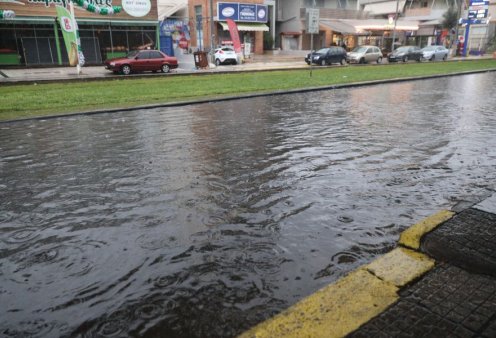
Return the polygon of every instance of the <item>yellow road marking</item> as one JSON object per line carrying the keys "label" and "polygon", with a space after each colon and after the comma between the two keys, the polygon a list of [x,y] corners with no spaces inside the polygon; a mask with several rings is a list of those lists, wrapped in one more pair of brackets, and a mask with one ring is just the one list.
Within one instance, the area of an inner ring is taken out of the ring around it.
{"label": "yellow road marking", "polygon": [[420,277],[434,267],[435,261],[420,252],[414,251],[420,248],[421,237],[452,217],[455,213],[443,210],[425,219],[406,230],[401,234],[399,244],[409,248],[399,247],[350,273],[336,282],[325,287],[305,298],[281,313],[241,334],[238,338],[276,338],[280,337],[289,338],[325,338],[342,337],[352,332],[371,319],[381,313],[398,300],[398,289]]}
{"label": "yellow road marking", "polygon": [[393,250],[385,255],[380,257],[364,267],[366,269],[382,280],[386,281],[393,284],[398,287],[401,287],[423,275],[425,273],[434,267],[435,261],[424,254],[400,247]]}
{"label": "yellow road marking", "polygon": [[379,314],[398,299],[397,292],[398,288],[389,283],[382,281],[365,270],[355,270],[335,283],[327,286],[299,302],[280,314],[262,323],[238,337],[243,338],[255,337],[260,338],[270,338],[283,337],[287,338],[320,337],[324,338],[341,337],[353,331],[373,317]]}
{"label": "yellow road marking", "polygon": [[443,210],[435,214],[426,218],[420,222],[410,227],[403,232],[400,236],[399,243],[404,246],[417,250],[420,248],[420,241],[422,236],[431,231],[444,222],[451,218],[455,214],[452,212],[447,210]]}

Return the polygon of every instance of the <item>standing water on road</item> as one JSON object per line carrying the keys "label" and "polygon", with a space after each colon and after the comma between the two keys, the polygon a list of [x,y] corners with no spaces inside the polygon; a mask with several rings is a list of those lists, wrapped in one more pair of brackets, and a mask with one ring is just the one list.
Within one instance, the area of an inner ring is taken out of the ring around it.
{"label": "standing water on road", "polygon": [[496,73],[473,75],[188,106],[0,124],[0,336],[11,337],[138,337],[232,337],[394,247],[401,230],[435,211],[486,196],[495,189],[496,169],[496,94]]}

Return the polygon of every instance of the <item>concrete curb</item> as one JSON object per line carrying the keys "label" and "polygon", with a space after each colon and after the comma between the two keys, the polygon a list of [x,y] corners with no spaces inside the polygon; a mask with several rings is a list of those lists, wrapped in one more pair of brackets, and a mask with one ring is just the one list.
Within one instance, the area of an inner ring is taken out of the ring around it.
{"label": "concrete curb", "polygon": [[364,324],[384,311],[398,300],[400,289],[422,277],[426,273],[434,267],[435,261],[426,255],[418,251],[422,237],[453,217],[455,213],[443,210],[406,229],[401,235],[398,247],[368,264],[358,268],[336,282],[325,287],[305,298],[281,313],[270,319],[241,334],[238,338],[265,337],[305,337],[320,338],[343,337],[354,331]]}
{"label": "concrete curb", "polygon": [[304,93],[308,92],[359,87],[382,84],[422,80],[456,76],[491,72],[495,72],[496,68],[485,69],[444,74],[412,77],[398,78],[350,83],[346,84],[341,84],[311,87],[289,90],[282,90],[233,96],[220,97],[207,99],[187,101],[180,101],[167,103],[129,107],[76,112],[57,115],[52,115],[37,117],[33,117],[22,119],[0,121],[0,124],[12,123],[17,122],[33,120],[45,120],[57,118],[70,117],[81,115],[89,115],[146,109],[178,107],[190,105],[221,102],[252,98],[272,96],[289,94]]}

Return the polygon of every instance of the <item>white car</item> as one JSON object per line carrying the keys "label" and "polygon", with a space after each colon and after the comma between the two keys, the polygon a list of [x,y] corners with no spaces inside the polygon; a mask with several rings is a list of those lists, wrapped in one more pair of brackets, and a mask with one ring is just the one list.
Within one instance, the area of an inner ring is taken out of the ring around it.
{"label": "white car", "polygon": [[437,60],[441,60],[445,61],[447,59],[449,51],[444,46],[436,45],[430,45],[432,46],[427,46],[423,48],[422,47],[421,53],[422,51],[422,58],[425,60],[433,61]]}
{"label": "white car", "polygon": [[347,59],[348,63],[360,63],[362,64],[370,62],[375,62],[378,64],[382,62],[382,53],[380,49],[375,46],[366,45],[362,46],[358,46],[354,48],[351,52],[347,53]]}
{"label": "white car", "polygon": [[215,49],[215,55],[214,53],[215,60],[215,64],[218,66],[222,64],[232,64],[236,65],[238,62],[238,57],[234,50],[232,48],[228,47],[223,47]]}

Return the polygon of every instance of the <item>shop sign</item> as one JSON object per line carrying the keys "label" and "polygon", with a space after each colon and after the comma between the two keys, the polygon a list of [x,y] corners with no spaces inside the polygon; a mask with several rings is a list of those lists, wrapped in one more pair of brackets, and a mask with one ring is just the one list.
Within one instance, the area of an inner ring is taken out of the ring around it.
{"label": "shop sign", "polygon": [[[114,6],[120,6],[124,9],[117,15],[104,18],[109,21],[118,20],[135,20],[139,17],[142,20],[157,21],[157,2],[149,0],[87,0],[89,4],[104,8],[110,8]],[[16,0],[7,2],[0,0],[0,10],[14,10],[17,17],[49,17],[53,18],[56,15],[54,6],[59,5],[66,8],[71,0]],[[87,11],[82,11],[78,10],[75,14],[77,18],[100,18],[98,14]]]}
{"label": "shop sign", "polygon": [[125,12],[134,17],[141,17],[145,16],[150,12],[151,8],[151,1],[149,0],[122,0],[122,6]]}
{"label": "shop sign", "polygon": [[488,14],[489,4],[489,0],[471,0],[469,5],[468,12],[468,19],[474,19],[474,20],[487,18]]}
{"label": "shop sign", "polygon": [[259,22],[266,23],[267,21],[268,8],[267,5],[252,4],[232,3],[220,2],[217,5],[218,21],[226,21],[228,18],[234,21],[245,22]]}

